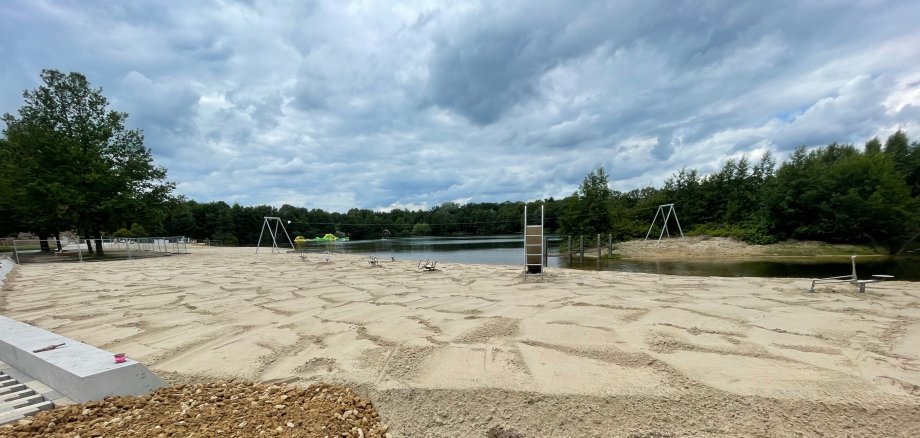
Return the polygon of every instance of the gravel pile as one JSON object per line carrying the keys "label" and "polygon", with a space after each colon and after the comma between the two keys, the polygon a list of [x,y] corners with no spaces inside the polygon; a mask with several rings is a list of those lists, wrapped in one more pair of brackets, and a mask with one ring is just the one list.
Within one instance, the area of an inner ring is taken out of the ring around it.
{"label": "gravel pile", "polygon": [[263,436],[351,438],[389,438],[388,427],[382,424],[372,403],[359,397],[346,387],[326,384],[316,384],[306,388],[283,385],[268,386],[255,384],[230,382],[171,386],[142,397],[113,397],[105,400],[63,407],[43,412],[16,424],[0,426],[0,436],[21,437],[176,437],[207,437],[211,436],[250,437]]}

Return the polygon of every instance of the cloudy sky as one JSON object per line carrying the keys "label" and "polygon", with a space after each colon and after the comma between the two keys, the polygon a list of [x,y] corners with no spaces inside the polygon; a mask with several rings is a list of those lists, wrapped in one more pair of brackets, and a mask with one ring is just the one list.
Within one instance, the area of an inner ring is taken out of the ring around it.
{"label": "cloudy sky", "polygon": [[428,208],[446,201],[469,202],[527,200],[571,194],[588,171],[604,165],[618,191],[658,183],[683,166],[710,171],[726,159],[746,154],[756,158],[767,149],[782,157],[798,145],[819,145],[834,141],[859,143],[902,127],[916,140],[920,131],[920,1],[633,1],[585,2],[522,1],[316,2],[312,1],[120,2],[16,0],[0,4],[0,112],[15,112],[22,104],[21,91],[37,87],[41,68],[81,72],[103,90],[115,109],[130,112],[129,127],[142,128],[157,162],[166,167],[180,194],[194,200],[301,206],[339,211],[351,208]]}

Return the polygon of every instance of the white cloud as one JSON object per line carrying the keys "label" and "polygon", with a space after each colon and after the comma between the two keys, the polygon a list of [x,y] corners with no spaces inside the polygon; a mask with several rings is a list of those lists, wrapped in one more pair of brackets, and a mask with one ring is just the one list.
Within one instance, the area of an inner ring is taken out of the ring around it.
{"label": "white cloud", "polygon": [[523,200],[572,194],[588,171],[606,166],[618,191],[660,182],[684,166],[713,171],[723,160],[748,154],[753,160],[768,148],[781,156],[797,146],[861,141],[902,128],[920,137],[920,30],[913,21],[920,13],[920,2],[774,4],[730,1],[683,5],[668,1],[617,4],[548,2],[429,1],[400,4],[366,2],[181,2],[166,8],[155,2],[90,2],[70,3],[14,1],[0,9],[0,56],[6,61],[0,69],[0,112],[16,112],[23,89],[34,88],[41,67],[82,72],[107,95],[116,108],[130,113],[129,125],[142,128],[158,162],[167,167],[179,193],[196,200],[297,205],[341,211],[351,208],[427,208],[450,200],[487,201]]}

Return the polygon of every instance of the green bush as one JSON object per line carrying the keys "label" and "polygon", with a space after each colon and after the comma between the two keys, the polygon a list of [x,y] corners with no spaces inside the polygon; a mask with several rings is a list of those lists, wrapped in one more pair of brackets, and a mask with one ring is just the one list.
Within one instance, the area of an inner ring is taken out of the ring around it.
{"label": "green bush", "polygon": [[728,237],[743,241],[750,244],[761,245],[776,243],[777,239],[772,235],[767,232],[765,228],[756,224],[749,223],[737,224],[726,224],[703,224],[695,227],[686,234],[694,236]]}
{"label": "green bush", "polygon": [[142,237],[149,236],[147,232],[141,225],[137,223],[133,223],[131,226],[130,233],[135,237]]}

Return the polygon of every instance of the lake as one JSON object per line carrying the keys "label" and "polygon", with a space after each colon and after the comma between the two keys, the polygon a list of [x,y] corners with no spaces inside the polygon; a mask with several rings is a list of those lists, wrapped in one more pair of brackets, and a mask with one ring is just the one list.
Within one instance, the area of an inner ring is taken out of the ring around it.
{"label": "lake", "polygon": [[[552,267],[592,270],[607,270],[693,276],[756,277],[783,277],[812,278],[847,275],[851,272],[849,256],[795,257],[770,259],[667,261],[626,259],[600,260],[585,257],[583,264],[576,255],[572,257],[549,257],[548,265]],[[329,251],[374,256],[384,260],[394,257],[398,260],[429,260],[445,263],[489,264],[502,265],[523,265],[522,235],[503,235],[499,236],[430,237],[416,237],[340,242],[307,243],[304,247],[309,251]],[[897,280],[920,281],[920,256],[885,257],[881,256],[862,256],[857,259],[857,268],[860,278],[867,278],[874,274],[894,275]]]}

